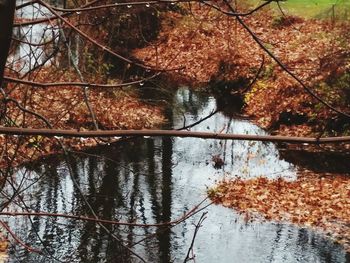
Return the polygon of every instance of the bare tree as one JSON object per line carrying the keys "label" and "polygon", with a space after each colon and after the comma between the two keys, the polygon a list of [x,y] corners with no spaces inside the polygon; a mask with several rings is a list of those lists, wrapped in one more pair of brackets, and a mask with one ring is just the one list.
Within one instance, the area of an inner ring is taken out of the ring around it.
{"label": "bare tree", "polygon": [[0,87],[2,84],[4,70],[7,58],[11,40],[12,34],[14,14],[16,3],[15,1],[7,0],[1,0],[0,3],[0,22],[2,26],[2,32],[0,35]]}

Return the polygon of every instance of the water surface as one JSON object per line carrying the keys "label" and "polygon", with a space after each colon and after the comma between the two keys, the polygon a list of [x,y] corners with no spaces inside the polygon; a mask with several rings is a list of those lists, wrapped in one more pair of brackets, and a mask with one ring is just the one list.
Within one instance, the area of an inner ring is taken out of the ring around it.
{"label": "water surface", "polygon": [[[270,178],[284,177],[293,180],[296,175],[297,166],[282,160],[275,145],[271,143],[234,141],[208,140],[189,138],[144,138],[130,140],[96,148],[86,153],[73,154],[69,160],[71,175],[66,161],[61,157],[50,158],[37,164],[24,167],[18,171],[14,184],[21,184],[23,200],[17,198],[9,210],[22,211],[27,209],[52,213],[60,213],[92,216],[86,200],[100,218],[147,224],[166,222],[179,218],[206,197],[206,189],[224,178],[266,176]],[[140,262],[138,258],[130,254],[125,246],[129,247],[147,262],[184,262],[194,234],[195,226],[203,212],[207,212],[206,217],[196,237],[191,255],[195,256],[195,262],[333,262],[349,262],[349,256],[337,245],[326,238],[309,230],[288,224],[269,222],[250,221],[233,210],[217,205],[211,205],[204,210],[182,223],[172,228],[146,228],[105,225],[113,237],[95,223],[54,217],[28,217],[7,218],[8,224],[24,242],[43,251],[42,255],[29,252],[17,244],[10,247],[10,262]],[[214,98],[192,92],[187,89],[180,89],[175,95],[169,111],[168,118],[174,128],[180,128],[206,116],[216,108],[216,102]],[[218,112],[211,118],[195,126],[192,130],[229,132],[247,134],[266,134],[263,130],[246,120],[232,119]],[[221,169],[215,169],[212,160],[213,156],[219,156],[225,163]],[[12,190],[8,186],[7,190],[10,195]]]}

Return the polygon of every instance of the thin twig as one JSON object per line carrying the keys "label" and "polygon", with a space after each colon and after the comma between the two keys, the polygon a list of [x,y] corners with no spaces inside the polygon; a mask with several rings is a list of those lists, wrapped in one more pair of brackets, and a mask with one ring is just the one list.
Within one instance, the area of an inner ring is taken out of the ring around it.
{"label": "thin twig", "polygon": [[197,223],[196,225],[195,223],[195,228],[191,243],[189,248],[185,259],[184,262],[185,263],[191,260],[195,260],[194,259],[193,255],[190,259],[190,254],[192,250],[193,252],[193,248],[195,240],[195,239],[200,228],[201,226],[202,228],[202,224],[207,217],[206,216],[208,212],[203,212],[203,213]]}

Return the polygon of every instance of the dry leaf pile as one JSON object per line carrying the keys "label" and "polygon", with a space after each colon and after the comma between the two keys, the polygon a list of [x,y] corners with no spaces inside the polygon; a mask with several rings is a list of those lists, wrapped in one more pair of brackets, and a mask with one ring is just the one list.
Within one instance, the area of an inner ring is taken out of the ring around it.
{"label": "dry leaf pile", "polygon": [[303,226],[312,227],[323,231],[342,244],[350,251],[350,178],[347,176],[324,176],[308,175],[300,178],[294,181],[287,181],[283,179],[272,180],[262,177],[246,180],[240,178],[230,181],[221,182],[218,186],[208,192],[210,196],[215,202],[234,209],[249,216],[262,215],[265,219],[291,222]]}

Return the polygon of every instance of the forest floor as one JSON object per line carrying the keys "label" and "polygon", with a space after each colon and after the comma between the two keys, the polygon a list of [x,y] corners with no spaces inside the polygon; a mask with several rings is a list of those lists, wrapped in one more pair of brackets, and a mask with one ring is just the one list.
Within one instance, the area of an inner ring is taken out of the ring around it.
{"label": "forest floor", "polygon": [[[314,98],[261,49],[251,36],[238,23],[234,17],[230,17],[199,4],[189,6],[183,6],[183,14],[173,12],[165,14],[167,18],[163,22],[163,28],[157,40],[151,46],[133,51],[134,55],[149,65],[166,69],[170,67],[180,69],[169,73],[169,78],[181,84],[196,87],[221,82],[233,93],[244,90],[244,110],[260,127],[270,130],[270,133],[291,136],[330,136],[349,135],[350,125],[348,119],[336,113]],[[223,181],[209,191],[209,196],[216,202],[235,209],[253,218],[257,215],[269,220],[285,221],[323,231],[350,251],[350,179],[348,175],[314,173],[310,171],[300,173],[297,180],[290,182],[282,179],[270,180],[263,177],[247,180],[239,178],[229,181]],[[273,52],[285,66],[303,81],[312,92],[340,111],[349,113],[350,91],[348,85],[350,78],[350,59],[348,22],[308,19],[281,15],[277,16],[268,10],[263,10],[243,19],[269,51]],[[350,144],[345,144],[340,147],[346,151],[350,148]]]}
{"label": "forest floor", "polygon": [[[95,126],[84,96],[83,88],[79,87],[49,88],[28,88],[22,85],[15,84],[7,85],[7,89],[11,91],[12,99],[25,106],[27,110],[37,113],[36,115],[24,113],[14,102],[7,103],[5,123],[11,126],[24,126],[30,128],[48,128],[47,122],[56,129],[95,130]],[[164,121],[163,108],[154,106],[142,101],[136,92],[128,87],[121,89],[111,89],[107,91],[102,88],[89,89],[87,94],[90,105],[97,121],[98,129],[104,130],[111,129],[148,129],[162,125]],[[37,136],[14,136],[0,135],[1,152],[0,167],[14,167],[25,162],[30,162],[39,158],[57,153],[62,151],[59,140],[69,149],[80,150],[90,147],[107,144],[118,140],[121,138],[65,138]],[[56,82],[79,81],[75,73],[65,70],[59,71],[53,67],[44,67],[37,72],[36,81],[47,82],[47,76],[51,76],[50,81]],[[102,80],[98,76],[98,79],[89,79],[90,83],[98,83]]]}
{"label": "forest floor", "polygon": [[[167,13],[158,40],[147,47],[133,51],[134,55],[147,64],[165,69],[170,68],[181,68],[168,74],[179,83],[195,86],[210,82],[225,81],[231,90],[249,88],[245,94],[245,104],[244,111],[255,119],[256,123],[261,127],[282,135],[335,135],[346,134],[350,132],[348,120],[337,114],[309,95],[307,91],[274,62],[259,46],[247,32],[235,20],[208,7],[193,4],[190,9],[186,9],[187,16],[172,12]],[[350,78],[350,54],[347,44],[350,38],[346,23],[317,20],[306,20],[298,17],[284,16],[278,16],[267,10],[256,13],[243,19],[265,46],[273,53],[318,96],[341,111],[347,112],[350,100],[350,90],[346,84]],[[232,81],[236,83],[230,87]]]}

